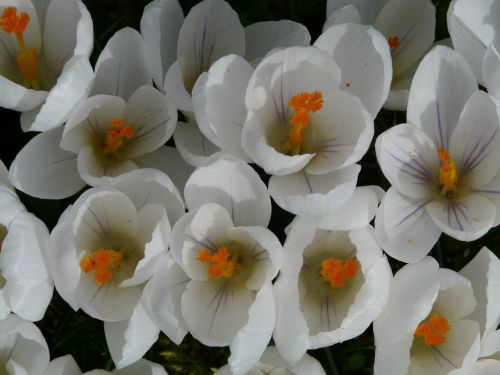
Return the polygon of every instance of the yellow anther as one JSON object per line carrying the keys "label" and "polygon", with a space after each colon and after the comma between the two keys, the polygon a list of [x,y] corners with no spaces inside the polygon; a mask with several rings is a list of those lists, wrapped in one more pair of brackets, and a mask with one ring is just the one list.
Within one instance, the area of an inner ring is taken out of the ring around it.
{"label": "yellow anther", "polygon": [[338,287],[343,286],[346,281],[353,279],[356,275],[359,268],[358,264],[355,259],[350,259],[342,260],[333,258],[329,258],[322,261],[322,268],[320,274],[324,281],[329,283],[333,287]]}
{"label": "yellow anther", "polygon": [[94,252],[93,256],[86,256],[81,260],[80,265],[81,268],[84,273],[89,273],[95,270],[95,283],[98,285],[102,285],[110,280],[113,277],[112,270],[118,268],[123,259],[122,252],[111,249],[107,249],[101,248]]}
{"label": "yellow anther", "polygon": [[388,37],[388,42],[389,46],[391,49],[396,48],[399,46],[400,42],[400,40],[398,36]]}
{"label": "yellow anther", "polygon": [[415,331],[414,335],[420,338],[424,338],[425,345],[432,346],[437,346],[442,344],[446,339],[446,334],[452,329],[447,320],[447,319],[438,314],[435,314],[430,318],[428,323],[424,322],[420,323],[420,324]]}
{"label": "yellow anther", "polygon": [[437,152],[441,161],[442,165],[439,171],[439,181],[441,188],[441,193],[446,195],[448,198],[452,198],[457,189],[458,176],[456,166],[449,153],[447,149],[442,149],[438,147]]}
{"label": "yellow anther", "polygon": [[223,277],[228,279],[233,277],[237,266],[237,261],[232,258],[229,252],[225,246],[220,246],[216,252],[212,254],[205,248],[200,250],[197,255],[197,260],[203,263],[211,263],[207,270],[210,277],[214,278],[218,278]]}
{"label": "yellow anther", "polygon": [[106,132],[106,138],[104,142],[104,154],[109,155],[116,154],[119,148],[124,144],[124,140],[133,138],[135,134],[134,128],[128,124],[124,126],[122,118],[116,118],[111,121],[111,125],[112,129]]}

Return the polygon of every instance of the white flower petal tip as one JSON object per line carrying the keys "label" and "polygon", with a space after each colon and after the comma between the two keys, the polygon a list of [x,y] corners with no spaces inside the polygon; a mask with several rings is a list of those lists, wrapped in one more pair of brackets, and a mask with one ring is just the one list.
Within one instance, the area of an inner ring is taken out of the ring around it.
{"label": "white flower petal tip", "polygon": [[278,205],[284,209],[296,215],[319,219],[326,216],[343,206],[353,193],[357,182],[357,177],[361,168],[358,164],[340,169],[330,173],[319,175],[313,175],[306,172],[298,172],[293,174],[282,176],[272,176],[269,182],[269,193]]}
{"label": "white flower petal tip", "polygon": [[336,231],[317,229],[307,220],[297,217],[292,223],[284,248],[284,260],[280,275],[275,285],[275,293],[277,300],[277,324],[273,337],[279,351],[284,358],[292,363],[297,361],[305,354],[306,350],[327,346],[353,338],[361,334],[382,311],[387,302],[392,275],[387,259],[376,243],[372,227],[349,231]]}
{"label": "white flower petal tip", "polygon": [[485,85],[491,95],[500,103],[500,45],[498,42],[491,44],[486,52],[483,60],[482,71],[483,76]]}
{"label": "white flower petal tip", "polygon": [[73,357],[70,355],[67,355],[53,359],[45,370],[42,375],[82,375],[81,371]]}

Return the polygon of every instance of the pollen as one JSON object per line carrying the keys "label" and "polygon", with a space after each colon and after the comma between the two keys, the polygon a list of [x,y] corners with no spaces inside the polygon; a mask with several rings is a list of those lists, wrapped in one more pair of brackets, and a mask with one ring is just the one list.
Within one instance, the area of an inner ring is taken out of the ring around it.
{"label": "pollen", "polygon": [[438,147],[437,152],[441,161],[441,166],[439,172],[439,181],[441,188],[441,193],[445,195],[449,198],[452,198],[457,189],[458,176],[456,166],[449,153],[447,149],[442,149]]}
{"label": "pollen", "polygon": [[315,91],[313,92],[301,92],[291,97],[288,104],[289,107],[294,109],[295,113],[290,120],[292,128],[289,133],[287,142],[283,146],[283,152],[287,154],[289,153],[293,155],[300,154],[301,148],[303,144],[304,133],[310,123],[310,114],[319,110],[323,107],[323,101],[321,91]]}
{"label": "pollen", "polygon": [[113,274],[112,272],[118,268],[123,260],[122,252],[111,249],[100,248],[91,256],[85,256],[80,262],[80,267],[83,272],[87,274],[88,273],[95,272],[95,283],[98,285],[102,285],[111,280]]}
{"label": "pollen", "polygon": [[116,155],[118,151],[123,145],[125,140],[127,139],[129,140],[133,138],[135,134],[134,128],[130,125],[123,125],[123,118],[116,118],[111,121],[111,129],[106,132],[106,137],[104,143],[104,154],[109,156],[110,155]]}
{"label": "pollen", "polygon": [[358,271],[359,267],[357,261],[354,259],[350,259],[342,260],[333,258],[323,260],[322,267],[320,274],[324,281],[328,283],[334,288],[343,286],[346,280],[350,280],[354,278]]}
{"label": "pollen", "polygon": [[388,38],[388,43],[390,48],[393,49],[398,47],[400,43],[400,38],[397,36],[393,36]]}
{"label": "pollen", "polygon": [[424,343],[428,346],[437,346],[442,344],[446,339],[446,334],[452,329],[447,320],[447,319],[438,314],[433,314],[428,323],[424,322],[420,323],[415,331],[414,335],[419,338],[424,338]]}
{"label": "pollen", "polygon": [[214,253],[210,253],[208,249],[204,248],[199,251],[197,255],[197,260],[203,263],[209,263],[210,265],[207,270],[210,277],[214,278],[218,278],[223,277],[229,279],[233,277],[237,267],[237,260],[233,259],[227,248],[225,246],[221,246]]}
{"label": "pollen", "polygon": [[24,12],[17,13],[17,8],[13,7],[8,7],[3,9],[3,13],[0,17],[0,27],[6,34],[14,33],[18,44],[19,53],[16,58],[17,65],[20,72],[23,77],[23,85],[27,88],[40,89],[38,73],[38,53],[36,48],[30,48],[26,47],[23,34],[30,21],[30,17],[28,13]]}

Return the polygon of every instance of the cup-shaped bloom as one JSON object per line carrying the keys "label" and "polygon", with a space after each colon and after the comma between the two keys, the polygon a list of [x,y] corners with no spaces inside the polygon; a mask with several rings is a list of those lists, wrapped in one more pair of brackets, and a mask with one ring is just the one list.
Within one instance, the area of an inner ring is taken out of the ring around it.
{"label": "cup-shaped bloom", "polygon": [[423,258],[437,241],[442,232],[462,241],[471,241],[480,237],[500,222],[497,207],[500,195],[498,171],[500,152],[500,122],[496,104],[491,96],[478,90],[473,73],[458,53],[446,47],[437,47],[424,58],[418,69],[412,84],[408,109],[408,124],[397,125],[379,136],[376,143],[377,158],[383,172],[392,185],[378,210],[375,226],[380,245],[392,256],[406,262],[414,262]]}
{"label": "cup-shaped bloom", "polygon": [[353,338],[361,334],[381,312],[387,301],[392,274],[387,259],[375,241],[372,227],[348,231],[335,231],[318,229],[305,219],[295,219],[291,226],[284,247],[284,259],[280,275],[275,284],[275,292],[277,300],[277,321],[274,337],[275,344],[283,357],[290,362],[297,362],[307,350],[328,346]]}
{"label": "cup-shaped bloom", "polygon": [[162,148],[172,134],[177,120],[177,112],[167,97],[148,84],[137,89],[127,101],[118,96],[102,95],[93,96],[83,103],[75,110],[63,129],[57,129],[40,134],[31,140],[17,156],[11,167],[11,176],[16,186],[31,195],[46,198],[62,198],[76,193],[87,183],[92,186],[109,185],[117,175],[143,167],[151,166],[147,159],[151,158],[161,170],[161,159],[153,155],[159,151],[163,157]]}
{"label": "cup-shaped bloom", "polygon": [[0,65],[2,66],[0,80],[0,106],[23,112],[21,122],[24,130],[46,131],[62,124],[72,110],[87,94],[93,79],[93,72],[88,59],[93,46],[93,31],[91,17],[81,0],[55,0],[39,2],[28,0],[2,2],[0,9],[0,36],[1,42]]}
{"label": "cup-shaped bloom", "polygon": [[480,345],[479,326],[477,322],[466,318],[474,309],[476,304],[469,281],[455,272],[447,269],[441,269],[433,258],[427,257],[417,263],[406,265],[395,274],[391,287],[388,303],[384,311],[374,322],[375,348],[376,346],[374,371],[375,375],[390,374],[440,375],[449,374],[469,374],[479,355]]}
{"label": "cup-shaped bloom", "polygon": [[0,161],[0,213],[0,319],[5,318],[11,311],[24,319],[34,321],[42,319],[53,293],[53,284],[52,279],[47,269],[47,250],[49,233],[44,223],[30,213],[26,212],[25,208],[18,198],[8,180],[8,175],[4,165]]}
{"label": "cup-shaped bloom", "polygon": [[277,275],[282,259],[282,247],[273,233],[263,227],[235,226],[229,212],[217,203],[206,203],[197,209],[188,213],[176,223],[173,229],[172,255],[189,278],[181,299],[182,315],[191,334],[203,344],[211,346],[223,346],[230,345],[231,353],[229,364],[234,374],[244,374],[254,366],[264,351],[271,337],[275,321],[275,302],[270,281]]}
{"label": "cup-shaped bloom", "polygon": [[47,344],[40,330],[32,323],[24,320],[12,314],[0,321],[0,373],[8,375],[20,374],[41,375],[43,374],[49,362],[49,352]]}
{"label": "cup-shaped bloom", "polygon": [[[276,373],[284,375],[299,375],[303,374],[314,375],[324,375],[325,372],[318,360],[306,354],[297,362],[293,364],[286,362],[280,355],[274,346],[268,346],[262,356],[257,363],[247,375],[252,375],[271,374]],[[229,366],[225,365],[217,371],[214,375],[231,375],[232,373]]]}
{"label": "cup-shaped bloom", "polygon": [[345,0],[327,0],[327,19],[323,28],[324,34],[328,34],[328,29],[332,26],[347,23],[359,23],[367,25],[372,25],[383,34],[390,48],[392,60],[393,74],[390,93],[383,107],[394,110],[406,110],[410,85],[414,74],[420,60],[431,47],[434,41],[435,23],[435,8],[430,0],[417,0],[409,2],[405,0],[365,0],[361,1]]}

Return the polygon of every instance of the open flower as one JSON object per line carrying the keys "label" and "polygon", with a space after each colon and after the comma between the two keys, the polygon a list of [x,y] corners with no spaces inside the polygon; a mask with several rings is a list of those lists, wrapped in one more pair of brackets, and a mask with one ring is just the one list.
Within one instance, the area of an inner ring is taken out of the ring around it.
{"label": "open flower", "polygon": [[275,284],[275,292],[277,300],[277,323],[273,338],[278,350],[285,359],[293,363],[300,359],[307,350],[328,346],[356,337],[365,331],[372,322],[381,312],[387,301],[392,274],[386,258],[375,241],[372,227],[348,231],[335,231],[318,229],[305,219],[296,218],[292,223],[284,248],[284,260],[280,275]]}
{"label": "open flower", "polygon": [[0,79],[0,106],[23,112],[21,119],[23,130],[46,131],[63,124],[70,112],[87,94],[93,79],[93,72],[88,59],[93,46],[93,31],[91,17],[81,0],[55,0],[32,3],[31,0],[4,1],[0,9],[0,34],[1,44],[0,63],[2,67]]}
{"label": "open flower", "polygon": [[477,90],[477,84],[472,72],[460,55],[447,47],[437,47],[424,58],[418,69],[411,87],[408,109],[408,124],[395,126],[378,137],[376,144],[377,158],[384,174],[392,184],[380,206],[375,223],[376,232],[381,245],[389,255],[406,262],[413,262],[423,258],[437,241],[442,232],[462,241],[471,241],[480,237],[500,222],[496,207],[500,203],[498,170],[500,153],[500,122],[495,101],[488,94]]}
{"label": "open flower", "polygon": [[382,314],[374,321],[375,348],[376,346],[374,371],[374,375],[399,374],[432,375],[459,374],[469,374],[479,355],[480,347],[479,324],[473,320],[465,319],[474,309],[476,305],[472,289],[468,280],[453,271],[439,268],[438,263],[429,256],[417,263],[406,265],[398,271],[394,277],[387,306]]}
{"label": "open flower", "polygon": [[433,44],[436,20],[435,19],[435,8],[430,0],[414,0],[410,2],[403,0],[364,0],[360,1],[346,0],[327,0],[327,19],[323,28],[325,33],[330,26],[351,22],[372,25],[385,36],[391,51],[393,74],[390,93],[385,103],[384,108],[396,110],[406,110],[410,85],[415,71],[420,60]]}

